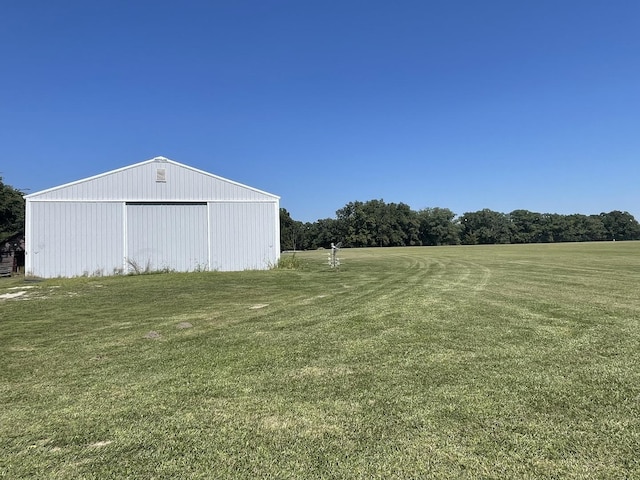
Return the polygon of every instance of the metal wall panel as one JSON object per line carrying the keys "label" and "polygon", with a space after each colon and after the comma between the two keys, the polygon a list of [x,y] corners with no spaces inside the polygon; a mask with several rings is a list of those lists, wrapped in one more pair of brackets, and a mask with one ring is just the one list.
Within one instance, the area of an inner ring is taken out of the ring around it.
{"label": "metal wall panel", "polygon": [[157,270],[168,269],[178,271],[191,271],[208,269],[208,258],[207,205],[179,204],[127,204],[126,209],[126,256],[129,270]]}
{"label": "metal wall panel", "polygon": [[279,257],[279,197],[163,158],[158,158],[26,196],[27,223],[26,228],[26,271],[33,275],[45,277],[111,274],[123,269],[128,271],[132,261],[140,269],[169,269],[183,271],[204,269],[231,271],[267,268],[276,264]]}
{"label": "metal wall panel", "polygon": [[[26,197],[41,200],[61,200],[84,201],[106,200],[119,201],[213,201],[217,200],[232,201],[273,201],[276,196],[166,159],[154,159],[76,182],[29,195]],[[158,170],[164,172],[164,181],[158,181]]]}
{"label": "metal wall panel", "polygon": [[123,203],[110,203],[28,202],[27,231],[27,239],[26,270],[27,274],[45,278],[90,275],[112,275],[123,267]]}
{"label": "metal wall panel", "polygon": [[277,202],[271,203],[213,203],[209,203],[210,245],[210,259],[211,269],[223,271],[234,271],[256,269],[266,269],[276,265],[279,257],[279,241],[278,230],[273,227],[279,225],[278,207]]}

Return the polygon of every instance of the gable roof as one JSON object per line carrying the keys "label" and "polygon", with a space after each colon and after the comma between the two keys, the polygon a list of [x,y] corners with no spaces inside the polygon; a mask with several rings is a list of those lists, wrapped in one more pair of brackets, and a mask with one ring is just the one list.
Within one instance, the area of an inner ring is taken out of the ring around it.
{"label": "gable roof", "polygon": [[113,201],[218,201],[226,200],[235,201],[277,201],[281,197],[174,161],[164,157],[155,158],[90,177],[47,189],[24,196],[26,200],[45,201],[62,201],[69,200],[92,201],[108,200]]}

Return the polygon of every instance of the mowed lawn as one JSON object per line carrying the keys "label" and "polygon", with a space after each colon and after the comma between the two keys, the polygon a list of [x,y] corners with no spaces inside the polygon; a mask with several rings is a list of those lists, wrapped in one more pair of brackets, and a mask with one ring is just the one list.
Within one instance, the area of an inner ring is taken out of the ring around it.
{"label": "mowed lawn", "polygon": [[368,478],[640,478],[640,242],[516,246],[476,246],[341,250],[341,270],[333,271],[326,265],[327,251],[297,253],[301,269],[260,272],[167,274],[27,282],[21,279],[0,280],[0,478],[75,479]]}

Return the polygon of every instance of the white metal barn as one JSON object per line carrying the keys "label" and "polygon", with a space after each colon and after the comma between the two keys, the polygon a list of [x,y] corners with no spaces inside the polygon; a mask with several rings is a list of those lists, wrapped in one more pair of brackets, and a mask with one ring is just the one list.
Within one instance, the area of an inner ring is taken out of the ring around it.
{"label": "white metal barn", "polygon": [[25,270],[27,274],[44,278],[89,275],[110,275],[139,269],[187,271],[203,270],[236,271],[268,268],[277,263],[280,255],[279,197],[161,157],[150,160],[57,187],[26,195]]}

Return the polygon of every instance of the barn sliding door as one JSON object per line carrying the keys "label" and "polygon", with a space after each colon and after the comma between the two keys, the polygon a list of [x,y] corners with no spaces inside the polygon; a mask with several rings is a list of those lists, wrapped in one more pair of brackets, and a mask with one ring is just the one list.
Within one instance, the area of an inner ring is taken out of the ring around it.
{"label": "barn sliding door", "polygon": [[187,271],[202,270],[208,268],[208,224],[207,207],[205,203],[127,203],[126,208],[126,260],[129,271],[139,269]]}

